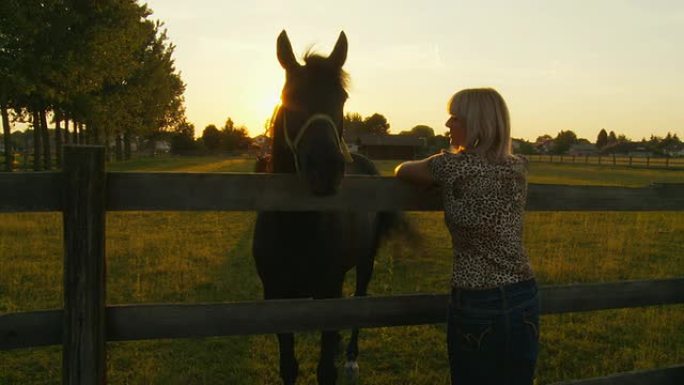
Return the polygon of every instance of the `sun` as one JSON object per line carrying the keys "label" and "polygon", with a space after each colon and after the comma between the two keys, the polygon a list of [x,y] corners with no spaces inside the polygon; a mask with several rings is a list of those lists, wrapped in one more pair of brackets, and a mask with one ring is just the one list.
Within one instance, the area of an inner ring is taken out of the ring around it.
{"label": "sun", "polygon": [[281,103],[281,96],[283,80],[281,73],[275,72],[271,76],[265,75],[253,79],[254,83],[244,91],[244,100],[246,109],[245,113],[248,117],[248,124],[249,130],[252,136],[260,135],[267,131],[268,124],[275,110]]}
{"label": "sun", "polygon": [[278,94],[269,94],[263,98],[261,104],[261,109],[267,114],[265,115],[270,117],[273,112],[276,108],[280,106],[281,102],[280,95]]}

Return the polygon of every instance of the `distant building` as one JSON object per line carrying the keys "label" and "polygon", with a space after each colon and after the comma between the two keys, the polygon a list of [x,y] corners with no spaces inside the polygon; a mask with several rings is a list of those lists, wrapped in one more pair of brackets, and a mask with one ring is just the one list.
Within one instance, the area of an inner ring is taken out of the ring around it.
{"label": "distant building", "polygon": [[171,143],[165,140],[156,140],[154,143],[154,152],[157,153],[166,153],[170,152],[171,148]]}
{"label": "distant building", "polygon": [[674,157],[684,157],[684,148],[682,148],[678,150],[669,151],[668,154],[669,156]]}
{"label": "distant building", "polygon": [[555,144],[554,139],[550,138],[546,138],[544,139],[538,139],[534,144],[535,149],[540,153],[545,154],[550,152],[554,145]]}
{"label": "distant building", "polygon": [[636,150],[634,151],[630,151],[624,154],[620,154],[630,157],[644,158],[649,157],[653,157],[657,155],[654,152],[645,150]]}
{"label": "distant building", "polygon": [[400,160],[411,159],[415,159],[420,150],[426,146],[425,138],[419,138],[409,135],[384,135],[362,134],[361,135],[345,136],[345,140],[351,152],[356,152],[372,159],[396,159]]}
{"label": "distant building", "polygon": [[514,153],[520,152],[519,151],[522,144],[523,146],[524,141],[520,139],[512,139],[511,142],[511,148]]}
{"label": "distant building", "polygon": [[655,156],[655,153],[642,143],[638,142],[632,142],[624,141],[610,144],[601,149],[601,154],[621,156],[642,157],[650,157]]}
{"label": "distant building", "polygon": [[594,144],[590,143],[577,143],[570,146],[570,148],[567,152],[568,155],[575,156],[593,156],[599,154],[599,150]]}

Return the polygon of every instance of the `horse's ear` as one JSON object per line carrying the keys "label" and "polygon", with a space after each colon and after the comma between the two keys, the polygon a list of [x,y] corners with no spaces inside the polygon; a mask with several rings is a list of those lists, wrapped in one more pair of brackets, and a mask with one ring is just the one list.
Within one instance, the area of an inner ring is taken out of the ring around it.
{"label": "horse's ear", "polygon": [[283,30],[278,37],[277,42],[277,57],[282,67],[286,70],[290,70],[299,66],[294,54],[291,44],[285,30]]}
{"label": "horse's ear", "polygon": [[333,50],[328,59],[337,66],[341,68],[344,64],[346,60],[347,56],[348,44],[346,36],[344,32],[342,31],[339,36],[338,40]]}

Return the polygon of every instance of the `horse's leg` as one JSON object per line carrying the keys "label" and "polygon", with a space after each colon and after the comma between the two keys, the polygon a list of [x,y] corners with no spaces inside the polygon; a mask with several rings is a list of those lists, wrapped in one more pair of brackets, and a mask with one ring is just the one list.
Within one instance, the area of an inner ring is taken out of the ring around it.
{"label": "horse's leg", "polygon": [[[372,254],[360,260],[356,267],[356,287],[354,297],[362,297],[367,295],[367,289],[372,275],[375,256]],[[359,371],[359,367],[357,362],[358,352],[358,343],[359,329],[355,327],[352,330],[351,337],[347,349],[347,361],[345,365],[345,371],[349,381],[354,382],[358,379]]]}
{"label": "horse's leg", "polygon": [[[337,377],[337,369],[335,364],[335,360],[338,354],[340,341],[340,336],[339,331],[335,330],[322,331],[321,338],[321,349],[319,361],[317,369],[317,377],[319,385],[335,385]],[[341,298],[344,275],[326,281],[323,285],[328,287],[325,290],[316,294],[315,298],[319,299],[326,298]]]}
{"label": "horse's leg", "polygon": [[[279,363],[280,375],[284,385],[294,385],[298,374],[298,363],[295,356],[294,333],[281,333],[277,335],[279,346]],[[286,292],[281,290],[277,290],[264,284],[264,300],[290,298],[295,296],[288,296]]]}
{"label": "horse's leg", "polygon": [[323,331],[321,338],[321,349],[319,362],[317,370],[318,385],[333,385],[336,383],[337,375],[337,369],[335,364],[335,360],[339,346],[340,340],[340,335],[338,331]]}
{"label": "horse's leg", "polygon": [[280,374],[284,385],[294,385],[298,374],[298,363],[295,356],[294,343],[294,334],[290,333],[283,333],[276,335],[278,336],[280,359]]}

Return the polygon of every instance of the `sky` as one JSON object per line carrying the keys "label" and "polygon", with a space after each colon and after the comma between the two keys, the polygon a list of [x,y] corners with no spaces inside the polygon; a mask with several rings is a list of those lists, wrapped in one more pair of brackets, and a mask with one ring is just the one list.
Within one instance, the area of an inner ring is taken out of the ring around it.
{"label": "sky", "polygon": [[188,120],[194,124],[197,137],[209,123],[222,127],[228,116],[255,136],[264,132],[264,125],[279,99],[285,75],[276,58],[276,37],[285,29],[299,58],[310,46],[327,56],[342,30],[348,36],[349,48],[345,70],[352,76],[345,111],[368,116],[378,112],[388,118],[392,134],[423,124],[433,127],[438,134],[446,132],[446,105],[451,95],[462,88],[493,87],[503,95],[511,113],[512,137],[533,140],[544,134],[556,135],[560,130],[572,130],[580,137],[595,141],[600,128],[636,140],[670,132],[684,136],[684,0],[530,0],[502,1],[422,0],[293,0],[289,1],[253,0],[147,0],[153,19],[162,20],[175,47],[175,64],[187,86],[185,96]]}

